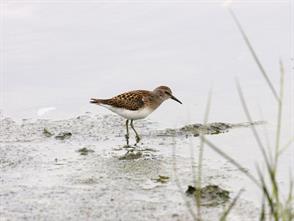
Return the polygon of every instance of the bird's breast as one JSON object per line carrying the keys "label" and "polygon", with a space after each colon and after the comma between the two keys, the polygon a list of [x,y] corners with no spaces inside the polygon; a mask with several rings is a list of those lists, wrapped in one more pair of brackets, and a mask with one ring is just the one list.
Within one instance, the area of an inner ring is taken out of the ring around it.
{"label": "bird's breast", "polygon": [[136,120],[145,118],[154,111],[150,108],[149,107],[145,107],[137,110],[130,110],[122,108],[111,107],[107,108],[109,109],[113,112],[127,119],[132,120]]}

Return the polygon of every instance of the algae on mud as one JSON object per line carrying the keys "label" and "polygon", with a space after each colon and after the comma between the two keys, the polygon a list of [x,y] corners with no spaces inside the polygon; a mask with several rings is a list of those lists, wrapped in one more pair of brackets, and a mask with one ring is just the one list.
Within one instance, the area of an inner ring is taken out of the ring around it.
{"label": "algae on mud", "polygon": [[229,191],[225,190],[221,188],[217,185],[207,185],[207,186],[200,188],[196,188],[192,186],[188,186],[187,191],[186,189],[186,194],[196,198],[199,197],[201,198],[201,206],[216,206],[221,205],[225,203],[230,199],[230,195]]}
{"label": "algae on mud", "polygon": [[252,123],[248,122],[242,123],[228,123],[216,122],[204,124],[199,123],[186,125],[180,128],[174,129],[166,129],[158,132],[157,136],[189,136],[194,135],[192,136],[197,137],[201,135],[214,135],[222,133],[228,133],[230,129],[248,127],[256,125],[261,125],[267,123],[263,121],[257,121]]}

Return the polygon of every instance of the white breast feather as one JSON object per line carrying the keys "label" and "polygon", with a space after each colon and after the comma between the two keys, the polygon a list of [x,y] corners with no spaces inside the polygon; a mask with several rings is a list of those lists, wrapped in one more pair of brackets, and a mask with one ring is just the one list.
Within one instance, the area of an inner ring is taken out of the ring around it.
{"label": "white breast feather", "polygon": [[144,108],[137,110],[134,111],[121,108],[117,108],[109,105],[101,104],[99,105],[102,106],[121,116],[127,119],[132,120],[136,120],[145,118],[150,114],[154,111],[150,108]]}

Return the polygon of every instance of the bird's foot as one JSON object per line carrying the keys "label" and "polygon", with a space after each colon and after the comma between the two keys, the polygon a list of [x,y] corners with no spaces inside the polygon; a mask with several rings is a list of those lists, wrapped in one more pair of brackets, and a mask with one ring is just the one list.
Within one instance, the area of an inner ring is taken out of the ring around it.
{"label": "bird's foot", "polygon": [[130,145],[129,143],[125,145],[124,144],[123,148],[128,150],[132,150],[136,148],[136,145]]}
{"label": "bird's foot", "polygon": [[134,145],[137,145],[140,141],[141,139],[137,134],[136,139],[136,144]]}
{"label": "bird's foot", "polygon": [[134,146],[127,144],[128,145],[124,145],[123,148],[128,149],[134,149]]}
{"label": "bird's foot", "polygon": [[127,152],[126,151],[126,156],[127,154],[131,154],[135,152],[136,152],[136,146],[127,145],[123,147],[125,148]]}

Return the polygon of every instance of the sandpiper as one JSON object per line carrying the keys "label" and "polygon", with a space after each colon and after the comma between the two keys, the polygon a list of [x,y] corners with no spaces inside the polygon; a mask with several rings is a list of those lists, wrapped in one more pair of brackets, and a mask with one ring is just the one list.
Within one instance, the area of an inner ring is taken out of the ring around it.
{"label": "sandpiper", "polygon": [[101,99],[91,98],[90,103],[93,103],[102,106],[123,117],[126,119],[126,132],[125,139],[126,137],[127,147],[129,144],[129,121],[131,127],[136,135],[136,144],[140,142],[141,138],[135,129],[133,123],[134,120],[142,119],[145,118],[161,105],[164,101],[170,98],[176,101],[181,104],[183,103],[171,94],[173,93],[170,88],[166,86],[159,86],[152,91],[142,90],[137,90],[131,91],[121,94],[109,99]]}

